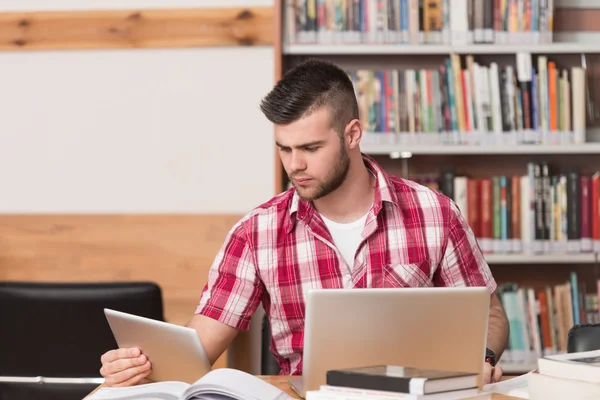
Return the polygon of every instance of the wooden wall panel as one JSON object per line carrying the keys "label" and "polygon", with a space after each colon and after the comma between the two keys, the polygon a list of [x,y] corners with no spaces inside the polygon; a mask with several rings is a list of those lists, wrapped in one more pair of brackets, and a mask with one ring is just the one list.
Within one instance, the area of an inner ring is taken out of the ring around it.
{"label": "wooden wall panel", "polygon": [[[207,278],[207,274],[212,262],[228,232],[241,216],[237,215],[0,215],[0,280],[65,281],[87,281],[148,280],[157,282],[163,290],[166,320],[183,326],[192,316]],[[215,366],[225,366],[226,358],[225,354]]]}
{"label": "wooden wall panel", "polygon": [[50,12],[18,12],[0,13],[0,50],[94,49],[122,48],[192,47],[272,45],[274,40],[273,7],[249,7],[247,8],[203,8],[199,9],[149,10],[70,11]]}

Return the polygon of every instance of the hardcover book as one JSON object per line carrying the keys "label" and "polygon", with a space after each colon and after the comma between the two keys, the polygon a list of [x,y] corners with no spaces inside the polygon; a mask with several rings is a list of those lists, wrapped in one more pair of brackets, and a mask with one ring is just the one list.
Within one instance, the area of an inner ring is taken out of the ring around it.
{"label": "hardcover book", "polygon": [[468,389],[477,387],[477,374],[473,373],[432,370],[390,365],[378,365],[327,371],[327,385],[405,393],[421,395],[449,391]]}

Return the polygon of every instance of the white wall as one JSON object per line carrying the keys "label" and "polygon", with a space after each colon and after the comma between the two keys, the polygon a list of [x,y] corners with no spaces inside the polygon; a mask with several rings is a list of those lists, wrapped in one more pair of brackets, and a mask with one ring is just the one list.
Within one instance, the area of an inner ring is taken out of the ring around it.
{"label": "white wall", "polygon": [[[161,212],[244,213],[274,194],[274,150],[271,124],[261,114],[257,104],[273,85],[274,53],[272,47],[225,48],[18,52],[0,52],[0,213],[52,213]],[[254,5],[269,6],[273,0],[205,0],[169,2],[165,0],[52,0],[0,0],[0,11],[80,9],[141,8]]]}

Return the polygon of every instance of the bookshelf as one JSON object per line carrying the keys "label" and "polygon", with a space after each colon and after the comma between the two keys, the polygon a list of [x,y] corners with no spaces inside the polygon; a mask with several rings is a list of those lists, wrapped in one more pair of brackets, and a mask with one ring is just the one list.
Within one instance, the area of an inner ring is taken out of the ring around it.
{"label": "bookshelf", "polygon": [[[600,288],[600,236],[594,240],[594,219],[600,227],[600,212],[592,207],[594,185],[600,186],[600,113],[596,96],[596,63],[600,54],[600,32],[583,25],[580,31],[555,30],[592,11],[600,18],[600,9],[584,1],[557,1],[553,10],[527,9],[528,4],[542,7],[552,2],[520,0],[506,3],[526,7],[515,15],[493,8],[497,2],[478,0],[452,0],[452,10],[448,12],[450,0],[379,2],[380,8],[369,8],[370,0],[347,2],[359,7],[336,15],[333,22],[329,16],[341,2],[326,0],[284,0],[279,2],[280,14],[277,77],[307,58],[328,59],[346,70],[354,83],[360,104],[366,70],[367,82],[377,81],[381,84],[380,101],[374,101],[371,88],[368,106],[380,105],[375,118],[365,118],[361,149],[391,173],[438,189],[455,200],[474,229],[501,290],[500,294],[511,323],[511,341],[502,363],[508,373],[522,373],[534,368],[536,356],[565,350],[566,327],[580,321],[599,322],[598,295]],[[482,216],[468,217],[468,209],[476,208],[480,214],[485,207],[495,214],[486,222],[493,233],[482,231]],[[511,196],[517,186],[539,197],[518,197],[532,207],[529,214]],[[497,209],[479,204],[485,186],[504,208]],[[288,182],[277,158],[277,193],[287,188]],[[534,169],[544,170],[544,192],[537,193]],[[397,100],[407,93],[427,93],[425,104],[422,97],[407,97],[403,105]],[[547,209],[540,229],[534,222],[535,213]],[[520,215],[509,223],[508,202]],[[567,210],[577,210],[579,217],[567,220]],[[429,114],[418,114],[417,106],[429,107]],[[483,84],[489,85],[483,95],[476,92]],[[453,107],[448,91],[455,88]],[[524,104],[524,94],[530,94],[528,108]],[[362,108],[361,119],[373,110]],[[488,115],[488,120],[477,120],[477,114]],[[478,196],[469,196],[471,183]],[[490,100],[481,108],[478,98]],[[509,22],[511,18],[520,18],[514,27]],[[413,115],[405,109],[413,102]],[[378,21],[372,12],[384,14]],[[547,78],[551,66],[554,81]],[[408,21],[401,19],[404,12],[409,15]],[[459,78],[464,86],[454,86]],[[501,185],[497,195],[493,185]],[[391,6],[394,15],[385,14]],[[567,200],[567,187],[572,191]]]}

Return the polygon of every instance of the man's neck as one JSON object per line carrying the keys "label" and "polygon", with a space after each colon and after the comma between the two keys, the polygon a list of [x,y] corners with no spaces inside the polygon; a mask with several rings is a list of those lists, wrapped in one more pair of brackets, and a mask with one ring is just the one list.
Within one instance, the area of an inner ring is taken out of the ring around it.
{"label": "man's neck", "polygon": [[332,221],[343,223],[353,222],[366,214],[373,205],[375,177],[367,170],[361,155],[359,154],[360,159],[351,161],[347,177],[342,185],[333,192],[320,199],[313,201],[313,205],[317,211]]}

